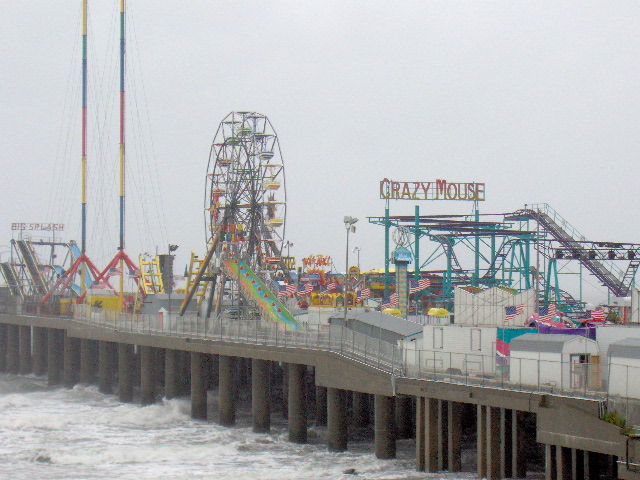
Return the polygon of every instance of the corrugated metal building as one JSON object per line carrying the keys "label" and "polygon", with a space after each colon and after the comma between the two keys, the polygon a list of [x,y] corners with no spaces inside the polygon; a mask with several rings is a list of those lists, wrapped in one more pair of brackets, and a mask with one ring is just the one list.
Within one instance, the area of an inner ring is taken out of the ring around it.
{"label": "corrugated metal building", "polygon": [[518,384],[547,386],[551,388],[566,389],[600,388],[600,377],[599,350],[597,342],[582,336],[555,334],[545,334],[529,333],[512,339],[510,349],[510,381]]}
{"label": "corrugated metal building", "polygon": [[627,338],[610,344],[608,350],[609,376],[609,394],[614,395],[619,395],[629,398],[640,398],[640,356],[640,338]]}

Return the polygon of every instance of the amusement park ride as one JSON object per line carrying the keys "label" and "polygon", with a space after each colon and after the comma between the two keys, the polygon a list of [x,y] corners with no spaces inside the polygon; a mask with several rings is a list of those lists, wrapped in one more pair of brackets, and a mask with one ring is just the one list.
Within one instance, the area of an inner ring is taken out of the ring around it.
{"label": "amusement park ride", "polygon": [[[456,286],[468,286],[480,289],[501,286],[519,291],[536,289],[540,303],[555,303],[566,312],[581,312],[586,304],[560,288],[559,275],[567,262],[578,262],[616,298],[629,295],[640,261],[640,244],[588,240],[546,204],[526,205],[523,209],[503,214],[480,214],[478,204],[485,199],[484,183],[393,182],[385,178],[380,185],[381,198],[387,202],[384,217],[369,217],[369,223],[385,227],[384,274],[361,275],[358,269],[339,274],[305,262],[304,272],[296,272],[295,261],[287,254],[292,242],[285,241],[286,205],[285,171],[277,134],[267,116],[255,112],[241,111],[231,113],[222,120],[213,139],[206,174],[204,209],[206,253],[202,258],[192,252],[180,312],[183,316],[193,300],[200,315],[220,314],[234,294],[240,302],[292,329],[300,328],[289,311],[296,296],[310,300],[309,304],[342,308],[364,306],[366,297],[376,297],[381,307],[391,291],[432,305],[450,307]],[[137,309],[147,295],[171,293],[173,282],[171,253],[151,259],[141,257],[136,265],[125,252],[125,0],[120,0],[120,42],[119,243],[114,258],[100,271],[88,257],[86,232],[87,216],[87,3],[83,1],[82,25],[82,229],[80,245],[55,239],[56,226],[42,229],[54,232],[53,238],[34,238],[24,235],[24,224],[19,224],[19,237],[11,241],[11,258],[0,262],[0,269],[7,286],[7,294],[19,301],[41,305],[92,302],[121,311]],[[417,204],[414,215],[390,215],[390,200],[441,200],[472,201],[475,209],[472,215],[421,215]],[[399,232],[407,251],[401,266],[414,282],[429,280],[429,287],[414,287],[404,279],[400,290],[390,271],[390,239],[392,228]],[[135,282],[134,292],[125,293],[126,276]],[[433,248],[425,256],[421,247],[427,239]],[[373,288],[374,280],[382,280],[382,288]],[[117,288],[112,285],[113,276],[118,279]],[[413,273],[406,268],[413,261]]]}

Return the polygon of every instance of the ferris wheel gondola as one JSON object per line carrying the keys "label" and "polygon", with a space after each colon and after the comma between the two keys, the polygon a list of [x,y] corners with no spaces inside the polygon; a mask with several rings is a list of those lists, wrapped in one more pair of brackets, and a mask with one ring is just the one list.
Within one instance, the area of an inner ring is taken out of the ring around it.
{"label": "ferris wheel gondola", "polygon": [[206,176],[205,218],[207,241],[208,245],[220,231],[221,248],[225,247],[257,264],[265,263],[261,258],[280,257],[284,237],[286,218],[286,191],[284,166],[277,134],[266,116],[255,112],[231,112],[220,124],[213,140]]}

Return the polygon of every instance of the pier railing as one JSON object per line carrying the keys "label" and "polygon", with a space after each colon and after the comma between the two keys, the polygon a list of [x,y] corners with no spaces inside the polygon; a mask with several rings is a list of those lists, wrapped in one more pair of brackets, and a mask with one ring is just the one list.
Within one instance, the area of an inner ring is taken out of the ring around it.
{"label": "pier railing", "polygon": [[396,378],[413,378],[456,384],[593,399],[601,401],[608,409],[620,412],[630,424],[640,425],[640,368],[623,365],[606,365],[545,360],[537,358],[501,358],[496,356],[443,351],[402,349],[398,346],[343,327],[312,324],[306,325],[304,331],[284,331],[281,325],[256,317],[252,319],[251,311],[231,310],[211,319],[195,316],[133,314],[95,308],[88,305],[74,305],[70,316],[77,322],[125,332],[193,338],[197,339],[326,351],[339,354],[380,370]]}

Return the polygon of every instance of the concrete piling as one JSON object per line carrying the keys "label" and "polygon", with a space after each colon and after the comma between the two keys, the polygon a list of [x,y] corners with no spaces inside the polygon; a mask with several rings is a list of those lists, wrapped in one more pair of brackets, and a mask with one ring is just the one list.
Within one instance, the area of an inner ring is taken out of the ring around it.
{"label": "concrete piling", "polygon": [[19,327],[16,325],[7,325],[7,345],[6,354],[7,372],[14,374],[18,374],[20,370],[20,354]]}
{"label": "concrete piling", "polygon": [[375,453],[377,458],[382,459],[391,459],[396,457],[396,439],[395,416],[395,398],[381,395],[375,395],[374,403],[375,417]]}
{"label": "concrete piling", "polygon": [[236,402],[236,379],[235,375],[236,363],[236,358],[224,355],[219,355],[219,421],[220,425],[229,426],[235,424]]}
{"label": "concrete piling", "polygon": [[80,366],[80,339],[68,336],[67,332],[65,331],[63,354],[64,358],[64,364],[63,383],[66,388],[71,388],[77,384],[79,380]]}
{"label": "concrete piling", "polygon": [[48,386],[54,386],[62,383],[63,365],[63,355],[64,331],[59,329],[49,328],[47,334],[47,366]]}
{"label": "concrete piling", "polygon": [[346,391],[338,388],[327,388],[327,408],[328,438],[328,447],[329,451],[340,452],[347,450],[348,437],[347,428],[347,402]]}
{"label": "concrete piling", "polygon": [[170,399],[176,398],[181,395],[180,376],[180,358],[179,351],[172,349],[166,349],[165,354],[165,398]]}
{"label": "concrete piling", "polygon": [[6,372],[7,370],[7,324],[0,324],[0,372]]}
{"label": "concrete piling", "polygon": [[253,431],[257,433],[264,433],[270,431],[270,362],[264,360],[252,359],[252,377],[251,381],[252,387],[252,411]]}
{"label": "concrete piling", "polygon": [[18,327],[19,337],[19,353],[20,357],[19,364],[19,374],[28,374],[32,372],[32,348],[31,327],[27,325],[22,325]]}
{"label": "concrete piling", "polygon": [[113,342],[103,341],[99,341],[98,367],[99,381],[99,392],[106,394],[112,394],[115,375],[116,355],[115,351],[116,347]]}
{"label": "concrete piling", "polygon": [[134,346],[130,344],[120,343],[119,342],[118,347],[118,390],[119,400],[122,402],[133,402],[134,398],[134,369]]}
{"label": "concrete piling", "polygon": [[306,443],[307,439],[307,420],[306,397],[306,366],[299,364],[288,364],[288,408],[289,440],[294,443]]}
{"label": "concrete piling", "polygon": [[98,376],[97,372],[98,368],[98,341],[87,339],[80,339],[80,382],[84,384],[96,384]]}
{"label": "concrete piling", "polygon": [[34,326],[32,330],[33,354],[32,358],[33,366],[33,373],[37,376],[44,376],[47,372],[47,328]]}
{"label": "concrete piling", "polygon": [[155,350],[153,347],[145,346],[140,346],[141,366],[140,388],[141,404],[145,406],[155,403],[157,378],[156,377],[156,359]]}
{"label": "concrete piling", "polygon": [[209,365],[206,353],[192,352],[191,357],[191,417],[195,419],[207,419],[207,377],[208,373],[206,369]]}

